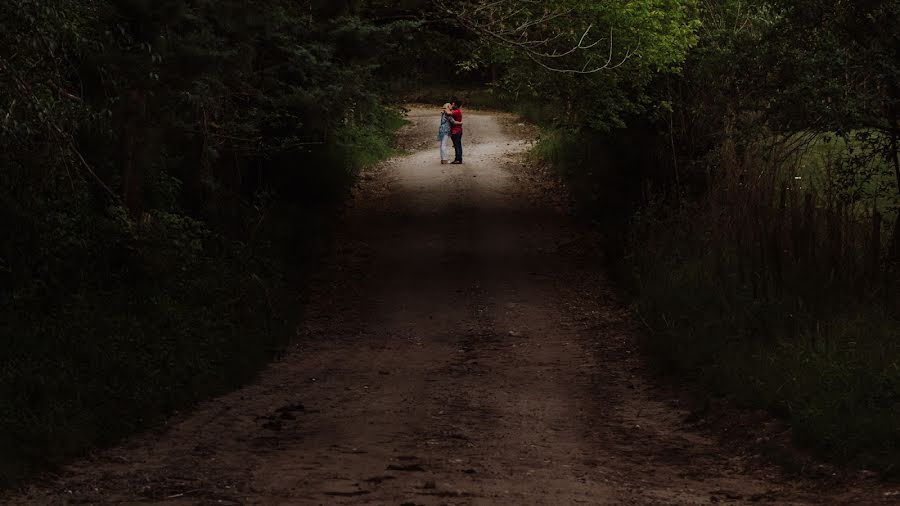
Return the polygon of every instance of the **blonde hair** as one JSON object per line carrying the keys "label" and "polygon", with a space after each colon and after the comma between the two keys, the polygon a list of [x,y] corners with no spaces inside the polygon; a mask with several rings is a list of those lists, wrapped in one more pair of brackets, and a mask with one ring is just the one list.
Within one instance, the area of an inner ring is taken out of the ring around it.
{"label": "blonde hair", "polygon": [[445,103],[442,108],[443,111],[445,111],[448,109],[452,109],[452,104],[450,103]]}

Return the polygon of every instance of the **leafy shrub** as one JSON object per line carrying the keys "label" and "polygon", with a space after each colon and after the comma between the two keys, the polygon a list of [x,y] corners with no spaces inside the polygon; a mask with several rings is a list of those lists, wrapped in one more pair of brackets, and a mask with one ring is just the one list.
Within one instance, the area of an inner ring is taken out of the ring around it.
{"label": "leafy shrub", "polygon": [[890,469],[900,454],[900,340],[900,318],[896,304],[900,282],[885,243],[873,238],[881,237],[880,219],[869,214],[821,201],[812,191],[763,175],[765,163],[732,171],[742,175],[739,182],[724,178],[715,184],[705,199],[695,206],[651,203],[634,220],[629,250],[637,287],[637,307],[652,331],[648,342],[663,364],[749,406],[764,407],[791,420],[797,440],[831,458]]}
{"label": "leafy shrub", "polygon": [[172,412],[249,380],[291,335],[285,315],[297,300],[303,277],[359,166],[388,157],[399,114],[383,107],[372,84],[377,61],[371,47],[390,49],[395,23],[374,25],[359,18],[361,6],[321,2],[311,7],[284,0],[257,2],[67,0],[50,3],[34,0],[0,2],[0,47],[15,49],[0,54],[0,224],[7,233],[0,238],[0,397],[0,486],[154,423]]}

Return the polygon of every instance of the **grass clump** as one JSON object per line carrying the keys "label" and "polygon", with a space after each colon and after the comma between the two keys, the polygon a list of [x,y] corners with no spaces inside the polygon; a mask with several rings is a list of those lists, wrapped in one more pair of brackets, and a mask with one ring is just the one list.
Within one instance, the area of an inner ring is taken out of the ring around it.
{"label": "grass clump", "polygon": [[796,441],[831,459],[890,471],[900,463],[900,318],[898,265],[890,248],[890,227],[877,211],[843,204],[744,164],[739,181],[725,178],[714,185],[705,198],[695,204],[651,202],[633,221],[629,248],[638,310],[652,331],[647,343],[665,365],[704,384],[717,394],[730,396],[746,407],[763,407],[791,421]]}
{"label": "grass clump", "polygon": [[[725,166],[701,193],[689,199],[683,194],[655,198],[644,185],[654,169],[655,138],[630,131],[599,135],[553,130],[544,133],[531,155],[557,166],[582,214],[603,227],[607,260],[649,328],[646,346],[664,370],[703,386],[713,395],[727,396],[746,408],[763,408],[790,421],[796,442],[830,460],[892,472],[900,468],[900,265],[892,247],[893,216],[887,208],[870,206],[835,195],[826,184],[817,184],[841,161],[825,156],[819,143],[778,167],[749,147],[740,159],[716,158]],[[798,165],[805,171],[798,180]]]}

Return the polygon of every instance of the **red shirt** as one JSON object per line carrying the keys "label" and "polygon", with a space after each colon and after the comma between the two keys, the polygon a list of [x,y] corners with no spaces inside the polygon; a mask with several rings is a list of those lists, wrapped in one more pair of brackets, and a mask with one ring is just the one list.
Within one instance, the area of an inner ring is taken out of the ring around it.
{"label": "red shirt", "polygon": [[[452,111],[452,116],[455,121],[461,123],[463,120],[462,109],[456,109]],[[451,128],[451,135],[463,134],[463,125],[453,125]]]}

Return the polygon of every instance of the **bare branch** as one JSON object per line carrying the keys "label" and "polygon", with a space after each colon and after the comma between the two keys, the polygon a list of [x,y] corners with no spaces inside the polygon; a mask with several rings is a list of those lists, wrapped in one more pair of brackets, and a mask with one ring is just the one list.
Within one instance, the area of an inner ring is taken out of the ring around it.
{"label": "bare branch", "polygon": [[[445,13],[456,18],[466,27],[476,33],[500,43],[521,53],[545,70],[568,74],[591,74],[620,67],[637,54],[637,48],[626,48],[621,59],[616,57],[616,42],[614,30],[610,28],[608,53],[604,55],[605,63],[595,64],[598,58],[595,53],[603,39],[591,40],[596,25],[590,23],[575,41],[565,46],[561,41],[572,31],[558,28],[553,23],[573,15],[574,11],[568,8],[548,8],[547,3],[533,0],[479,0],[472,2],[455,1],[451,4],[446,0],[439,0],[438,5]],[[573,59],[581,56],[584,60],[584,64],[570,65],[559,63],[564,59]]]}

